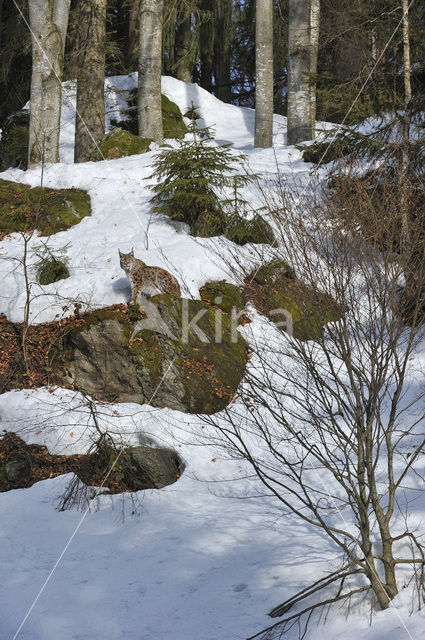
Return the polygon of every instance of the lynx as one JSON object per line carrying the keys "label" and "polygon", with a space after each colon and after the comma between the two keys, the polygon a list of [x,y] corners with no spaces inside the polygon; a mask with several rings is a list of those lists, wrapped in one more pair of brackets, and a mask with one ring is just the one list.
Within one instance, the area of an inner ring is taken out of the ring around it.
{"label": "lynx", "polygon": [[163,268],[146,265],[143,261],[134,257],[133,248],[130,253],[122,253],[119,249],[120,264],[121,268],[125,271],[131,284],[132,296],[131,301],[136,304],[141,296],[142,300],[160,293],[165,293],[181,296],[180,287],[176,278]]}

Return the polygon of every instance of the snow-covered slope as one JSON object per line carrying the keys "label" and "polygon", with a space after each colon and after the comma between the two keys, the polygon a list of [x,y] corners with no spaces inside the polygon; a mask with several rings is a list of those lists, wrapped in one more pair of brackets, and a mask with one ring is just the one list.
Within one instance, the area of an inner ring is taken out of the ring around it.
{"label": "snow-covered slope", "polygon": [[[242,480],[247,470],[242,463],[222,459],[216,448],[198,439],[208,431],[198,418],[143,405],[99,405],[100,419],[126,441],[137,444],[140,432],[177,449],[187,465],[182,478],[172,486],[131,495],[100,498],[99,507],[84,518],[78,511],[57,512],[54,507],[70,476],[47,480],[27,489],[0,494],[0,639],[53,640],[227,640],[247,637],[271,623],[267,611],[322,574],[334,560],[334,553],[326,537],[288,516],[275,520],[271,503],[266,499],[241,499],[250,483]],[[194,297],[204,281],[230,277],[213,250],[214,240],[191,238],[183,228],[158,217],[150,219],[148,181],[154,152],[122,159],[74,166],[71,161],[74,120],[72,84],[68,84],[62,117],[61,163],[45,169],[44,185],[61,188],[74,186],[89,190],[94,213],[74,228],[48,239],[52,248],[68,247],[71,278],[43,288],[43,295],[32,301],[32,322],[54,319],[69,299],[78,299],[91,308],[125,301],[129,298],[128,282],[119,266],[118,251],[134,247],[135,253],[149,264],[172,268]],[[14,392],[0,395],[0,430],[15,431],[28,441],[46,444],[52,453],[85,452],[96,436],[88,408],[79,394],[60,389]],[[274,117],[274,150],[253,149],[254,111],[224,104],[197,86],[163,77],[163,92],[184,110],[193,102],[199,108],[203,124],[215,127],[217,144],[231,142],[235,151],[247,153],[252,171],[264,174],[276,172],[276,162],[289,179],[307,180],[310,167],[301,161],[300,152],[286,145],[286,118]],[[308,637],[317,640],[381,640],[424,639],[424,615],[408,618],[409,602],[406,588],[390,610],[377,616],[369,629],[369,609],[353,611],[349,621],[334,611],[326,627],[313,628]],[[16,234],[0,242],[0,311],[14,321],[22,321],[24,300],[23,275],[13,258],[22,256],[21,240]],[[107,80],[108,123],[125,101],[125,93],[137,84],[135,75]],[[36,186],[40,183],[40,171],[7,170],[0,176]],[[259,196],[253,191],[247,193],[254,203]],[[134,515],[134,499],[140,503]]]}

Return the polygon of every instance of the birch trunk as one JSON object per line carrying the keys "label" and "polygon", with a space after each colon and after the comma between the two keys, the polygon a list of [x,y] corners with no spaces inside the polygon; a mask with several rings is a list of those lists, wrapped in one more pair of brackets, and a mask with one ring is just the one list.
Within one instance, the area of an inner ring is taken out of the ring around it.
{"label": "birch trunk", "polygon": [[162,58],[162,29],[164,0],[141,0],[140,11],[140,38],[139,61],[139,84],[138,109],[139,135],[153,140],[159,144],[163,142],[163,130],[161,106],[161,80]]}
{"label": "birch trunk", "polygon": [[409,9],[408,0],[402,0],[402,30],[403,52],[404,103],[404,112],[401,125],[402,133],[401,166],[400,178],[401,188],[401,200],[400,205],[402,229],[402,242],[404,251],[408,251],[410,243],[410,225],[407,196],[408,176],[410,157],[410,106],[412,95],[410,65],[409,14]]}
{"label": "birch trunk", "polygon": [[70,0],[28,0],[30,26],[32,31],[32,63],[30,124],[28,164],[30,168],[46,163],[55,163],[59,161],[59,143],[62,89],[61,85],[63,70],[64,47],[69,15]]}
{"label": "birch trunk", "polygon": [[289,0],[288,39],[288,89],[287,112],[288,144],[296,144],[305,140],[313,139],[313,126],[311,114],[310,73],[311,69],[310,32],[310,0]]}
{"label": "birch trunk", "polygon": [[105,62],[106,18],[106,0],[81,0],[79,10],[77,46],[78,71],[77,80],[77,105],[74,161],[77,163],[91,160],[94,153],[98,148],[105,134],[105,105],[104,96]]}
{"label": "birch trunk", "polygon": [[255,125],[254,146],[257,147],[267,148],[272,146],[273,126],[273,0],[256,0],[256,22],[255,39],[256,73],[255,114]]}
{"label": "birch trunk", "polygon": [[316,106],[316,80],[318,60],[319,35],[320,27],[320,0],[311,0],[310,9],[310,76],[309,80],[310,90],[310,116],[312,127],[312,137],[315,138]]}

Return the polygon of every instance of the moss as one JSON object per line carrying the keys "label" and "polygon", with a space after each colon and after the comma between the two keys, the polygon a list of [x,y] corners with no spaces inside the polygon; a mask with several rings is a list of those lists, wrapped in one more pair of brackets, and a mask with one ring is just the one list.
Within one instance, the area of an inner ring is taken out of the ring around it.
{"label": "moss", "polygon": [[34,188],[10,181],[0,180],[0,233],[5,234],[20,231],[27,231],[35,228],[39,230],[43,236],[48,236],[67,229],[80,222],[82,218],[91,214],[90,196],[85,192],[77,189],[69,189],[57,190],[38,187]]}
{"label": "moss", "polygon": [[295,273],[292,267],[285,262],[277,260],[274,260],[269,263],[258,268],[252,275],[248,276],[246,280],[255,282],[263,286],[265,285],[272,286],[281,281],[282,278],[286,278],[295,280]]}
{"label": "moss", "polygon": [[[141,338],[136,348],[144,366],[149,369],[151,381],[158,384],[164,372],[164,363],[168,363],[170,358],[175,358],[174,364],[179,382],[183,385],[184,395],[182,402],[190,413],[214,413],[226,407],[230,401],[244,374],[247,357],[247,345],[235,328],[233,332],[230,317],[202,301],[196,300],[182,300],[172,295],[164,294],[150,299],[157,307],[161,317],[169,328],[175,339],[148,331],[138,333],[137,337]],[[185,313],[183,305],[187,305],[187,318],[192,320],[200,313],[200,317],[196,324],[209,341],[204,343],[194,331],[189,331],[186,339],[184,333]],[[216,326],[222,328],[216,340]]]}
{"label": "moss", "polygon": [[321,337],[325,325],[342,317],[343,311],[332,297],[304,284],[295,278],[293,270],[284,262],[273,261],[246,279],[244,294],[246,301],[252,301],[258,310],[266,316],[285,332],[292,331],[294,337],[301,340],[313,340]]}
{"label": "moss", "polygon": [[224,281],[213,282],[207,283],[199,290],[202,300],[213,306],[216,306],[226,313],[230,315],[232,308],[241,311],[244,307],[242,288],[232,284],[228,283]]}
{"label": "moss", "polygon": [[177,104],[173,102],[166,96],[162,93],[161,98],[161,102],[164,138],[183,138],[187,131],[187,128],[183,120],[182,114]]}
{"label": "moss", "polygon": [[[187,131],[187,128],[185,124],[180,110],[178,106],[162,93],[161,98],[162,115],[164,135],[165,138],[183,138]],[[137,90],[130,91],[128,102],[128,108],[124,113],[128,119],[119,121],[115,120],[111,120],[111,125],[115,127],[119,127],[124,130],[129,132],[135,136],[138,136],[138,131]]]}
{"label": "moss", "polygon": [[135,135],[121,128],[116,128],[107,134],[100,145],[99,150],[96,154],[95,160],[114,159],[131,155],[141,154],[148,151],[152,140]]}
{"label": "moss", "polygon": [[96,326],[107,320],[116,320],[122,324],[123,326],[124,335],[128,341],[132,331],[131,324],[126,314],[122,308],[108,307],[89,312],[75,318],[75,324],[72,330],[77,332],[88,331],[94,326]]}
{"label": "moss", "polygon": [[157,335],[154,331],[147,330],[138,332],[135,336],[128,340],[128,346],[131,353],[135,359],[137,364],[143,363],[144,367],[148,370],[151,384],[155,387],[159,384],[163,376],[163,355]]}

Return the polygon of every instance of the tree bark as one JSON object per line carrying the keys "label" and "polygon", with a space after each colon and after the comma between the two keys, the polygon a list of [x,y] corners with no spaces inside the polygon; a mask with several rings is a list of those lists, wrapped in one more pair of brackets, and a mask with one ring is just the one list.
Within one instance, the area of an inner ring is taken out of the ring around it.
{"label": "tree bark", "polygon": [[205,12],[202,18],[199,31],[200,43],[200,83],[201,87],[210,92],[212,92],[213,82],[213,69],[214,47],[214,35],[213,6],[212,0],[202,0],[201,7],[204,12]]}
{"label": "tree bark", "polygon": [[315,76],[317,75],[318,57],[320,22],[320,0],[311,0],[310,9],[310,76],[309,80],[310,96],[310,116],[312,127],[312,137],[315,137],[316,105],[316,81]]}
{"label": "tree bark", "polygon": [[78,25],[77,46],[78,73],[77,78],[77,104],[74,158],[75,163],[89,161],[100,144],[105,134],[105,105],[104,96],[105,62],[106,18],[106,0],[80,0]]}
{"label": "tree bark", "polygon": [[32,49],[33,61],[32,65],[30,122],[28,163],[30,168],[46,163],[55,163],[59,161],[59,143],[62,89],[61,82],[62,78],[64,50],[70,4],[70,0],[29,0],[29,20],[32,33]]}
{"label": "tree bark", "polygon": [[216,0],[215,15],[216,31],[214,45],[214,64],[215,86],[215,96],[226,103],[231,101],[230,57],[230,32],[232,13],[232,0]]}
{"label": "tree bark", "polygon": [[311,12],[310,8],[311,4],[310,0],[289,0],[288,39],[288,101],[287,112],[288,144],[296,144],[305,140],[313,139],[313,126],[311,112],[310,74],[311,70],[310,27]]}
{"label": "tree bark", "polygon": [[254,146],[257,147],[267,148],[272,146],[273,128],[273,0],[256,0],[256,18],[255,41],[256,69],[255,116],[255,125]]}
{"label": "tree bark", "polygon": [[176,41],[176,71],[177,79],[186,82],[191,82],[191,70],[189,66],[189,54],[191,34],[191,18],[190,14],[185,16],[178,16],[177,20]]}
{"label": "tree bark", "polygon": [[132,0],[129,9],[128,38],[127,66],[129,71],[137,71],[139,52],[139,42],[140,36],[139,32],[140,16],[140,0]]}
{"label": "tree bark", "polygon": [[162,29],[164,0],[141,0],[140,11],[140,38],[139,61],[139,84],[138,109],[139,135],[153,140],[159,144],[163,142],[163,130],[161,106],[161,80],[162,58]]}

